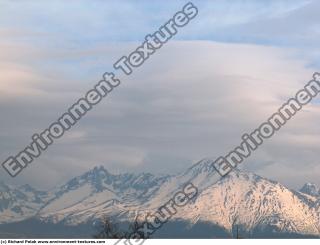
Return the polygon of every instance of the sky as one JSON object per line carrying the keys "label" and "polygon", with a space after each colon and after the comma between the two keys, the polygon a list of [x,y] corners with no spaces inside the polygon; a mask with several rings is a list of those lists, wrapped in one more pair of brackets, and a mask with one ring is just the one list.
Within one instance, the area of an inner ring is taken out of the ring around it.
{"label": "sky", "polygon": [[[268,1],[249,0],[217,1],[193,1],[199,11],[198,15],[171,40],[129,76],[119,75],[122,83],[112,94],[86,115],[78,124],[31,164],[17,178],[11,179],[4,170],[0,169],[0,180],[16,185],[28,183],[42,189],[58,185],[98,165],[102,165],[112,173],[135,172],[168,173],[172,174],[183,171],[199,160],[208,157],[216,158],[229,152],[241,142],[241,135],[255,129],[311,79],[313,73],[320,69],[320,28],[319,1],[272,0]],[[0,130],[1,138],[0,156],[3,161],[9,156],[17,154],[29,144],[32,135],[46,128],[99,81],[104,72],[113,70],[112,64],[122,56],[128,54],[140,45],[146,35],[153,33],[183,7],[187,1],[116,1],[84,0],[72,1],[0,0]],[[267,141],[242,164],[241,168],[280,182],[292,188],[298,188],[308,181],[320,185],[320,164],[319,157],[320,129],[318,125],[320,117],[319,101],[315,99],[273,137]]]}

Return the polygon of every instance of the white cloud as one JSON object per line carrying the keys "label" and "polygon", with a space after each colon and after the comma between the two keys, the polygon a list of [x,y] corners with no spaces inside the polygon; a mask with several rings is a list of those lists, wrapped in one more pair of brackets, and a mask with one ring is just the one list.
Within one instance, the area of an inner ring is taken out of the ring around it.
{"label": "white cloud", "polygon": [[[64,139],[57,141],[54,147],[28,167],[22,178],[32,181],[38,169],[47,169],[45,174],[54,176],[48,184],[58,182],[97,164],[103,164],[112,171],[137,171],[172,172],[185,169],[193,162],[208,156],[217,157],[226,153],[238,144],[243,133],[249,132],[269,117],[287,99],[295,94],[311,77],[313,71],[304,67],[306,61],[293,59],[295,51],[291,49],[284,49],[253,45],[226,44],[202,41],[186,42],[179,41],[170,43],[153,56],[130,77],[121,77],[122,83],[110,96],[86,116]],[[270,169],[267,163],[280,161],[284,167],[295,162],[291,175],[305,171],[297,162],[302,159],[287,153],[305,146],[314,154],[300,155],[311,160],[313,167],[317,159],[310,159],[310,156],[315,156],[316,148],[311,147],[316,137],[310,135],[319,133],[315,122],[318,113],[304,113],[297,119],[293,119],[289,126],[270,143],[266,143],[255,156],[261,165],[254,165],[256,171],[263,171],[265,166]],[[70,103],[69,94],[62,94],[57,107],[51,100],[33,112],[33,118],[28,118],[28,125],[40,125],[38,131],[58,117]],[[10,133],[5,139],[16,141],[11,143],[14,147],[2,149],[1,155],[5,158],[9,151],[13,153],[21,144],[22,136],[14,136],[15,132],[6,120],[2,127]],[[85,84],[71,81],[67,87],[77,86],[77,90],[85,90],[95,83],[90,81]],[[10,113],[25,113],[28,109],[28,100],[15,111]],[[119,48],[119,58],[123,50],[132,50],[137,44],[132,43]],[[289,183],[285,173],[281,176],[278,171],[276,177]],[[295,134],[310,134],[301,141]],[[57,84],[55,90],[63,92],[64,86]],[[313,105],[308,111],[317,110],[317,105]],[[63,175],[57,176],[60,169],[64,169]],[[101,55],[96,52],[87,56]],[[41,123],[35,121],[41,117]],[[279,149],[280,143],[283,155]],[[3,108],[2,114],[7,113]]]}
{"label": "white cloud", "polygon": [[[172,172],[184,169],[195,161],[208,156],[216,157],[226,153],[239,143],[241,134],[252,130],[277,110],[279,106],[305,84],[314,72],[311,68],[318,64],[317,1],[238,1],[196,1],[200,13],[196,20],[178,33],[177,39],[218,40],[222,43],[207,41],[171,41],[129,77],[122,76],[122,85],[84,118],[81,122],[14,181],[39,184],[46,182],[47,187],[60,182],[97,164],[103,164],[112,171],[135,171]],[[3,0],[0,4],[0,89],[1,137],[0,158],[5,159],[10,154],[16,153],[29,143],[31,135],[44,129],[99,80],[102,73],[111,69],[113,61],[135,49],[148,32],[152,32],[182,6],[183,2],[173,2],[163,5],[161,1],[152,4],[142,1],[138,3],[124,2],[79,1],[76,5],[57,1],[42,3],[31,1],[20,3]],[[263,175],[296,186],[305,181],[319,181],[315,172],[318,165],[317,149],[318,137],[318,103],[312,103],[249,159],[244,166]],[[110,42],[117,40],[133,40],[136,42]],[[230,44],[230,42],[239,42],[248,44]],[[1,178],[6,178],[2,171]]]}

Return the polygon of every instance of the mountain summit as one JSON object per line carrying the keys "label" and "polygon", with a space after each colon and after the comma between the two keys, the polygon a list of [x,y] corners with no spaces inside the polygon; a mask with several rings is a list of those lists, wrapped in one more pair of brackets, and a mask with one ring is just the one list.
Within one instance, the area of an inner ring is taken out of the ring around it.
{"label": "mountain summit", "polygon": [[[187,229],[192,229],[200,224],[212,225],[224,230],[228,234],[232,234],[235,225],[247,236],[278,234],[293,234],[319,236],[320,232],[320,205],[319,190],[314,184],[306,184],[300,192],[289,189],[277,182],[269,180],[254,174],[235,169],[228,175],[222,178],[217,174],[211,164],[212,160],[204,159],[177,175],[156,176],[148,173],[134,174],[112,174],[103,167],[96,167],[80,176],[74,178],[50,192],[39,192],[29,186],[14,188],[0,183],[0,223],[7,223],[32,219],[44,225],[56,225],[68,227],[78,227],[85,224],[92,224],[106,217],[111,217],[119,222],[132,222],[138,213],[144,213],[153,212],[173,197],[176,192],[188,182],[192,182],[199,190],[198,197],[185,207],[179,208],[177,213],[169,222],[185,222]],[[215,234],[214,230],[209,229],[208,234]]]}
{"label": "mountain summit", "polygon": [[311,183],[306,183],[300,190],[300,192],[316,197],[320,196],[320,190],[315,184]]}

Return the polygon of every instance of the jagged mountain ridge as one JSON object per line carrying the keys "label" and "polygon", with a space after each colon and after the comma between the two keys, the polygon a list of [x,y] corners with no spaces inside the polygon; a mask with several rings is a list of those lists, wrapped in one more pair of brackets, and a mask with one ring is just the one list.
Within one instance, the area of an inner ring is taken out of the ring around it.
{"label": "jagged mountain ridge", "polygon": [[14,222],[26,219],[31,217],[35,215],[41,207],[43,207],[51,197],[51,193],[37,190],[28,185],[16,187],[0,182],[0,223]]}
{"label": "jagged mountain ridge", "polygon": [[315,184],[311,183],[306,183],[300,190],[300,192],[307,194],[311,196],[318,197],[320,196],[320,188],[318,188]]}
{"label": "jagged mountain ridge", "polygon": [[[278,232],[318,235],[320,230],[319,225],[320,199],[306,188],[302,188],[301,192],[290,190],[277,182],[271,181],[256,175],[236,170],[217,182],[219,177],[211,165],[210,158],[199,162],[182,173],[177,175],[155,176],[151,174],[129,174],[113,175],[102,167],[97,167],[80,176],[74,178],[51,193],[40,192],[44,196],[24,218],[32,217],[46,223],[61,223],[65,225],[74,226],[88,222],[92,222],[105,216],[114,217],[120,221],[133,220],[138,213],[143,213],[154,211],[172,197],[174,193],[186,183],[190,181],[199,188],[199,195],[192,203],[180,209],[173,219],[178,220],[183,220],[193,225],[199,222],[209,222],[231,231],[234,225],[238,225],[247,233],[265,229],[271,229]],[[19,201],[17,204],[9,206],[2,210],[0,222],[5,223],[12,220],[4,219],[2,214],[12,207],[19,205]],[[2,199],[0,199],[0,205],[4,206]]]}

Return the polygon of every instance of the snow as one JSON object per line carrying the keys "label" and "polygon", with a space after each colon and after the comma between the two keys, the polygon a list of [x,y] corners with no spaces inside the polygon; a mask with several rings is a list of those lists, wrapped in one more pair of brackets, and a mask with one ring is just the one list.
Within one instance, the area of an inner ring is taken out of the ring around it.
{"label": "snow", "polygon": [[90,195],[92,191],[92,187],[88,184],[85,184],[79,188],[65,193],[61,196],[50,202],[41,212],[44,213],[52,213],[58,211],[62,209],[65,209],[78,203],[82,201]]}
{"label": "snow", "polygon": [[[154,212],[172,198],[177,191],[182,189],[185,184],[192,182],[199,190],[199,194],[196,199],[186,206],[178,209],[178,213],[172,218],[188,221],[191,225],[201,221],[209,222],[223,227],[227,230],[231,231],[234,225],[241,225],[242,229],[249,232],[257,228],[262,229],[270,225],[279,232],[291,232],[316,235],[320,235],[320,198],[304,193],[291,190],[280,184],[250,173],[235,170],[226,177],[221,179],[212,166],[210,159],[204,159],[178,175],[157,177],[149,174],[132,175],[128,174],[120,175],[113,175],[100,167],[90,171],[81,176],[75,178],[55,191],[44,196],[42,201],[36,205],[33,201],[37,199],[32,191],[24,194],[28,201],[19,200],[12,195],[13,191],[7,192],[0,192],[0,208],[2,200],[10,199],[12,203],[9,208],[1,210],[0,223],[24,219],[28,217],[35,217],[43,221],[56,223],[61,222],[70,225],[76,225],[99,219],[105,216],[113,216],[120,220],[132,220],[140,213]],[[15,206],[19,206],[25,212],[25,216],[18,215],[11,209]],[[3,191],[10,187],[1,186]],[[52,200],[45,205],[45,200]]]}

